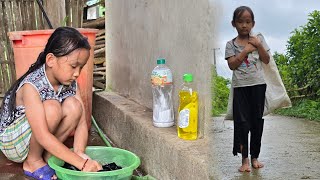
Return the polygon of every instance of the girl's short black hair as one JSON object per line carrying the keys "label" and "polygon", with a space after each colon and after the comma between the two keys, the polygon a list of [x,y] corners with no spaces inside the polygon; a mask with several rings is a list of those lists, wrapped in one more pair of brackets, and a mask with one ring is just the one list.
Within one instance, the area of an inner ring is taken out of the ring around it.
{"label": "girl's short black hair", "polygon": [[241,17],[242,14],[246,11],[248,11],[250,14],[252,18],[253,23],[254,21],[254,16],[253,12],[250,7],[245,6],[241,6],[237,8],[236,8],[233,14],[233,17],[232,22],[234,22],[240,17]]}

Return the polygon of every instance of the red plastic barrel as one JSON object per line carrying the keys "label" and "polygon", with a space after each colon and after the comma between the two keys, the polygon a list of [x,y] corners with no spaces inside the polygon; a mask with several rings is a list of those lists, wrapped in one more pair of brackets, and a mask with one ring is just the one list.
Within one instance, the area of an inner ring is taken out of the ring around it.
{"label": "red plastic barrel", "polygon": [[[17,78],[21,77],[29,68],[36,60],[40,52],[44,50],[46,44],[50,36],[54,32],[54,28],[49,30],[39,30],[21,31],[9,32],[8,35],[10,40],[11,40],[14,53],[14,57],[16,73]],[[92,47],[90,51],[90,55],[89,59],[87,63],[83,68],[80,75],[77,80],[79,86],[82,99],[84,103],[87,123],[89,129],[91,126],[92,102],[93,71],[94,48],[95,42],[95,36],[99,29],[88,29],[78,28],[77,30],[83,35],[87,37],[90,45]]]}

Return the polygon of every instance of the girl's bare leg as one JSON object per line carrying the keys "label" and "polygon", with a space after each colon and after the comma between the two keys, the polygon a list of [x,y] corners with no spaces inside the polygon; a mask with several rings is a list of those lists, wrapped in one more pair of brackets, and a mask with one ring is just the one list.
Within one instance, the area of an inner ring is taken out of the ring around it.
{"label": "girl's bare leg", "polygon": [[[82,111],[82,107],[80,103],[76,98],[71,97],[66,99],[62,105],[58,101],[54,100],[48,100],[44,101],[44,105],[49,131],[55,135],[61,142],[65,141],[66,139],[78,123],[81,116]],[[47,164],[47,161],[50,156],[48,152],[44,151],[43,147],[36,141],[35,137],[31,135],[30,148],[27,159],[23,162],[23,169],[27,171],[33,172],[39,168]],[[52,179],[56,179],[55,175]]]}
{"label": "girl's bare leg", "polygon": [[[64,142],[68,137],[73,130],[75,130],[76,127],[79,122],[80,118],[82,114],[82,108],[81,104],[77,99],[73,97],[69,97],[63,102],[62,107],[62,119],[56,130],[54,134],[60,142]],[[46,163],[49,158],[50,158],[51,154],[46,151],[45,152],[43,156]]]}
{"label": "girl's bare leg", "polygon": [[[44,150],[43,148],[37,141],[33,135],[31,135],[30,143],[30,147],[28,155],[26,159],[23,163],[23,169],[27,171],[33,172],[39,168],[44,166],[47,163],[43,160],[42,155]],[[56,128],[60,122],[62,117],[62,111],[61,106],[59,102],[55,100],[46,100],[48,101],[44,101],[45,112],[46,114],[46,118],[48,122],[48,127],[50,132],[53,132]],[[57,177],[53,177],[54,180]]]}

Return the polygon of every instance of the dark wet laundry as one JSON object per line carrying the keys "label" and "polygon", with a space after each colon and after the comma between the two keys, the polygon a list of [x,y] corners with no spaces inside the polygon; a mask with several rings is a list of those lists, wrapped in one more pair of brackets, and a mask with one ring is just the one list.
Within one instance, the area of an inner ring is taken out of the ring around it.
{"label": "dark wet laundry", "polygon": [[[122,167],[117,165],[117,164],[113,162],[108,164],[102,165],[102,167],[103,169],[98,171],[98,172],[109,171],[117,170],[122,169]],[[81,171],[75,167],[76,166],[71,165],[68,163],[63,163],[65,164],[61,167],[68,169],[77,171]]]}
{"label": "dark wet laundry", "polygon": [[113,163],[106,164],[102,166],[104,168],[101,170],[97,172],[107,171],[110,171],[122,169],[122,167],[117,165],[116,163],[112,162]]}

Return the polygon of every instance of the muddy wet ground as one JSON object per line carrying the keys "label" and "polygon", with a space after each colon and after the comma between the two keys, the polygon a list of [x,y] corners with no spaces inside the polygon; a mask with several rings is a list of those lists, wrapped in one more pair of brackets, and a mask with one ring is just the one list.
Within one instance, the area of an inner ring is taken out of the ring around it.
{"label": "muddy wet ground", "polygon": [[237,170],[241,163],[241,156],[233,156],[232,152],[233,132],[233,121],[227,120],[223,121],[223,117],[215,117],[213,127],[210,133],[212,139],[210,147],[212,151],[211,162],[213,163],[209,170],[221,175],[214,177],[212,175],[211,179],[237,179],[241,180],[254,179],[275,179],[280,180],[303,179],[320,179],[320,122],[311,121],[302,119],[273,115],[269,115],[265,117],[264,131],[262,139],[262,147],[259,160],[265,164],[264,168],[247,173],[241,173]]}

